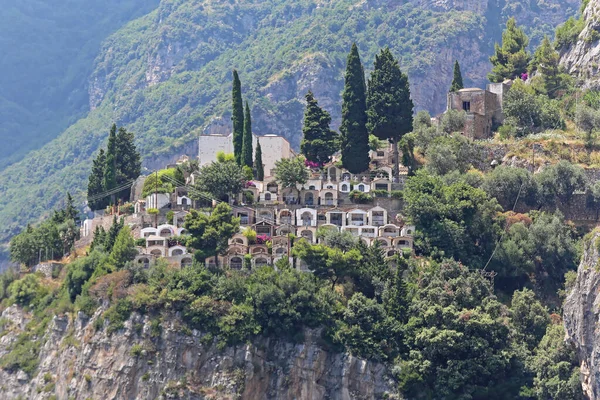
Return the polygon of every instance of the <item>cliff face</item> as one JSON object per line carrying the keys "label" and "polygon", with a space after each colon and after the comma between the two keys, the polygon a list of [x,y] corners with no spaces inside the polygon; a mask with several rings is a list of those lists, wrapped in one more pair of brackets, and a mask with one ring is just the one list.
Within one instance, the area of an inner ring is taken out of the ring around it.
{"label": "cliff face", "polygon": [[572,76],[575,76],[584,87],[595,88],[600,87],[600,0],[591,0],[583,12],[584,26],[582,30],[574,44],[564,50],[561,55],[561,63]]}
{"label": "cliff face", "polygon": [[[360,360],[348,355],[327,352],[316,343],[319,336],[314,330],[306,332],[304,342],[296,344],[270,339],[258,339],[251,344],[219,349],[200,332],[185,330],[174,317],[163,321],[159,330],[152,326],[149,318],[134,314],[125,324],[125,328],[108,336],[105,329],[96,332],[95,318],[89,319],[80,313],[76,318],[54,317],[44,337],[40,355],[40,364],[35,376],[30,377],[22,371],[11,373],[0,370],[0,397],[4,399],[26,398],[31,399],[47,399],[54,395],[59,399],[141,399],[174,398],[197,399],[335,399],[377,399],[392,391],[392,384],[386,377],[386,370],[383,365]],[[13,306],[3,313],[4,319],[10,321],[0,342],[0,356],[6,355],[8,347],[27,323],[27,314]]]}
{"label": "cliff face", "polygon": [[568,295],[564,305],[564,322],[567,334],[567,339],[575,345],[581,363],[582,381],[584,391],[591,400],[600,398],[600,332],[597,328],[597,322],[600,317],[600,231],[596,231],[590,240],[586,241],[583,257],[578,270],[576,282]]}

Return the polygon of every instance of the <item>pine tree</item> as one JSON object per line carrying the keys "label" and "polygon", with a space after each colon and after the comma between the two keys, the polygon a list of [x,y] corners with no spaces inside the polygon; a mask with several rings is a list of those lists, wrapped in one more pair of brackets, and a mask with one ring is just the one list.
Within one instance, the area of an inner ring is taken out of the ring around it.
{"label": "pine tree", "polygon": [[235,69],[233,72],[232,107],[233,135],[233,143],[235,159],[238,165],[242,166],[242,149],[243,143],[244,121],[243,113],[244,113],[241,89],[241,83],[237,72]]}
{"label": "pine tree", "polygon": [[460,66],[457,60],[456,60],[454,65],[453,76],[453,80],[450,88],[450,92],[455,92],[460,90],[464,88],[462,76],[460,68]]}
{"label": "pine tree", "polygon": [[529,67],[530,73],[538,72],[539,76],[535,76],[541,83],[534,85],[535,89],[552,98],[554,98],[559,90],[567,88],[563,79],[564,75],[561,74],[561,69],[559,65],[560,56],[547,36],[545,36],[540,45],[535,52]]}
{"label": "pine tree", "polygon": [[397,182],[399,175],[399,160],[398,143],[404,134],[412,131],[413,119],[413,103],[410,97],[410,89],[407,75],[401,72],[398,62],[393,56],[390,50],[386,47],[376,57],[373,70],[368,84],[367,101],[368,128],[370,133],[381,139],[386,139],[392,142],[394,150],[394,178]]}
{"label": "pine tree", "polygon": [[518,27],[514,18],[510,18],[506,24],[506,28],[502,35],[502,45],[495,44],[495,54],[489,58],[493,66],[492,71],[487,78],[492,82],[502,82],[507,79],[512,79],[519,78],[521,74],[526,72],[530,58],[527,48],[530,41],[522,29]]}
{"label": "pine tree", "polygon": [[262,151],[260,143],[257,137],[257,144],[255,152],[254,168],[255,172],[255,178],[259,181],[263,181],[264,179],[264,167],[262,159]]}
{"label": "pine tree", "polygon": [[[114,189],[116,186],[117,173],[116,160],[117,155],[116,142],[116,126],[117,125],[113,124],[110,131],[108,141],[106,153],[106,158],[104,170],[104,190],[107,191]],[[112,194],[110,204],[115,204],[115,194]]]}
{"label": "pine tree", "polygon": [[315,162],[321,166],[330,161],[332,155],[335,153],[337,145],[337,136],[335,132],[330,129],[331,115],[320,107],[311,90],[306,95],[307,106],[304,117],[303,134],[303,138],[301,142],[301,151],[308,161]]}
{"label": "pine tree", "polygon": [[[116,185],[118,186],[136,179],[138,178],[141,172],[141,158],[134,142],[134,134],[121,127],[118,131],[116,138]],[[120,192],[117,197],[125,202],[130,200],[130,188],[127,188]]]}
{"label": "pine tree", "polygon": [[88,179],[88,191],[87,189],[88,206],[93,210],[101,209],[105,207],[104,199],[93,199],[93,196],[100,194],[104,191],[104,172],[106,161],[105,151],[101,148],[98,155],[93,161],[92,169]]}
{"label": "pine tree", "polygon": [[367,122],[366,105],[366,89],[364,71],[360,58],[356,44],[353,44],[352,48],[348,56],[345,77],[345,84],[342,96],[342,120],[340,128],[341,136],[341,143],[342,161],[345,168],[352,173],[360,173],[366,171],[369,166],[369,135],[366,126]]}
{"label": "pine tree", "polygon": [[251,116],[249,106],[246,100],[245,110],[244,125],[243,139],[242,148],[242,165],[252,168],[253,161],[252,158],[252,135]]}

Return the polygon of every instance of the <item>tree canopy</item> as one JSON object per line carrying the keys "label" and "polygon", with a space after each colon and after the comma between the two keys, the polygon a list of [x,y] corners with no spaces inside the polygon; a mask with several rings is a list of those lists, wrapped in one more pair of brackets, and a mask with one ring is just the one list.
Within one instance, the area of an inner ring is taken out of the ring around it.
{"label": "tree canopy", "polygon": [[502,34],[502,45],[496,43],[494,53],[490,58],[492,65],[492,72],[488,75],[488,79],[493,82],[501,82],[507,79],[511,79],[520,78],[522,74],[527,72],[527,68],[530,61],[530,55],[527,50],[529,43],[529,39],[522,28],[518,27],[514,17],[507,20],[506,27]]}
{"label": "tree canopy", "polygon": [[321,166],[325,164],[331,160],[331,156],[335,153],[338,147],[337,134],[330,129],[329,125],[331,121],[331,115],[320,107],[312,92],[310,90],[306,95],[307,106],[304,117],[303,132],[303,138],[301,142],[300,148],[307,161],[316,163]]}
{"label": "tree canopy", "polygon": [[274,174],[277,182],[283,188],[295,188],[297,184],[302,185],[306,183],[309,177],[309,171],[305,164],[305,158],[299,155],[298,157],[286,159],[286,158],[276,161]]}

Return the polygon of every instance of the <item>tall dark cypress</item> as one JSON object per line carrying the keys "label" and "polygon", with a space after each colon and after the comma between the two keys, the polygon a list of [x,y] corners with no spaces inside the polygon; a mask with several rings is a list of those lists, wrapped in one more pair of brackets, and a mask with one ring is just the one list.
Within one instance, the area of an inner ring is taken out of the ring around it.
{"label": "tall dark cypress", "polygon": [[104,172],[106,161],[104,149],[100,149],[98,156],[93,161],[92,169],[89,177],[87,193],[88,205],[92,210],[97,210],[105,207],[104,199],[93,199],[93,197],[103,192],[104,190]]}
{"label": "tall dark cypress", "polygon": [[386,139],[392,142],[394,150],[394,180],[399,180],[399,160],[398,143],[404,134],[412,131],[413,121],[413,103],[410,97],[410,89],[407,75],[401,72],[398,62],[393,56],[390,50],[386,47],[376,57],[373,70],[368,85],[367,102],[368,128],[370,133],[381,139]]}
{"label": "tall dark cypress", "polygon": [[330,129],[331,115],[320,107],[311,90],[306,95],[307,104],[304,118],[303,131],[303,137],[300,148],[302,153],[308,161],[315,162],[322,165],[330,161],[332,155],[335,153],[337,145],[337,134]]}
{"label": "tall dark cypress", "polygon": [[247,100],[245,106],[244,126],[242,148],[242,166],[247,166],[251,168],[253,163],[252,156],[252,135],[251,116],[249,106]]}
{"label": "tall dark cypress", "polygon": [[449,91],[451,92],[455,92],[464,88],[462,76],[460,68],[460,66],[457,60],[456,60],[454,65],[453,76],[453,80]]}
{"label": "tall dark cypress", "polygon": [[[134,134],[121,127],[118,131],[116,138],[116,182],[117,186],[131,181],[138,178],[141,172],[141,158],[134,142]],[[122,200],[125,202],[130,200],[130,188],[126,188],[117,195],[118,199]]]}
{"label": "tall dark cypress", "polygon": [[264,179],[264,167],[262,159],[262,151],[260,143],[257,137],[257,144],[255,154],[254,166],[255,174],[255,178],[259,181],[263,181]]}
{"label": "tall dark cypress", "polygon": [[[116,126],[117,125],[113,124],[110,131],[108,141],[106,153],[106,159],[104,171],[104,190],[108,191],[114,189],[116,186],[117,172],[116,159],[117,155],[116,144],[117,144],[116,137]],[[115,204],[116,195],[112,194],[109,199],[111,199],[110,204]]]}
{"label": "tall dark cypress", "polygon": [[233,133],[233,143],[235,159],[238,165],[242,165],[242,156],[243,136],[244,126],[243,105],[241,89],[241,83],[237,71],[234,69],[233,74],[232,103],[232,111]]}
{"label": "tall dark cypress", "polygon": [[342,96],[342,120],[340,128],[341,136],[341,144],[342,160],[344,167],[352,173],[360,173],[366,171],[369,166],[369,134],[366,126],[367,122],[366,105],[366,89],[364,71],[360,58],[356,44],[353,45],[347,60],[347,67],[345,75],[345,84]]}

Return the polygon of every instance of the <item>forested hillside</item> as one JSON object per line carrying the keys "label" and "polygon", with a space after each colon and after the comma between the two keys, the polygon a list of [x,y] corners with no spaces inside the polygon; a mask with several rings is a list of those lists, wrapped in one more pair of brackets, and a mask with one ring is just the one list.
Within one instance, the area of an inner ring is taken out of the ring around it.
{"label": "forested hillside", "polygon": [[[515,1],[462,1],[427,3],[415,0],[406,2],[337,0],[325,2],[309,0],[293,2],[280,0],[232,2],[162,0],[157,10],[128,24],[104,42],[89,81],[89,103],[93,110],[52,142],[0,173],[0,236],[5,239],[33,219],[47,212],[70,189],[79,200],[95,152],[107,137],[107,127],[116,122],[134,132],[147,165],[160,156],[172,156],[185,151],[194,151],[193,141],[202,130],[213,132],[227,130],[229,122],[228,105],[232,68],[240,70],[245,97],[251,104],[255,133],[282,133],[297,147],[300,137],[304,95],[311,88],[322,106],[332,113],[334,129],[339,124],[343,69],[346,55],[353,41],[357,42],[366,68],[371,69],[375,51],[388,45],[409,75],[415,108],[438,112],[443,109],[455,59],[461,61],[466,85],[484,85],[490,68],[488,60],[494,41],[499,41],[502,25],[508,16],[515,16],[527,29],[535,46],[543,33],[552,33],[554,27],[579,8],[579,0],[555,0],[538,4]],[[81,90],[86,85],[68,81]],[[80,103],[71,116],[84,108]],[[53,91],[61,100],[70,99]],[[60,60],[71,60],[66,53]],[[18,118],[19,113],[11,113],[11,118]]]}
{"label": "forested hillside", "polygon": [[99,2],[84,0],[54,1],[47,2],[38,0],[11,0],[3,2],[0,8],[0,99],[0,139],[4,145],[0,149],[0,168],[17,160],[31,150],[36,149],[51,140],[88,110],[87,82],[93,69],[93,61],[98,54],[100,43],[109,35],[129,21],[146,14],[158,5],[158,0],[110,0]]}

